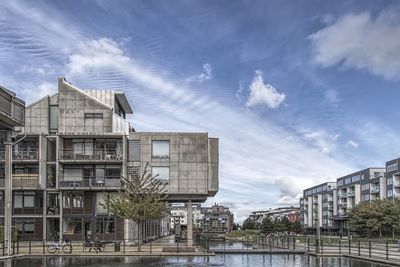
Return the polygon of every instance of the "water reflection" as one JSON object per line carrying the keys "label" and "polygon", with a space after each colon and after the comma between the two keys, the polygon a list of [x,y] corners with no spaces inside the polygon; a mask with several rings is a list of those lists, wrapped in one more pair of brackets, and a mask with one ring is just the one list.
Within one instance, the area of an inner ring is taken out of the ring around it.
{"label": "water reflection", "polygon": [[385,266],[362,261],[353,260],[346,258],[323,258],[300,255],[274,255],[230,254],[222,255],[199,257],[132,257],[68,257],[24,258],[11,259],[0,262],[0,267],[51,267],[55,266],[60,267],[82,267],[86,266],[95,267],[106,267],[110,266],[117,267],[141,267],[176,266],[180,267],[187,266],[189,267],[194,266],[206,267],[211,266],[231,267],[235,266],[242,267],[257,267],[261,266],[280,267],[298,267],[302,266],[309,267],[381,267]]}

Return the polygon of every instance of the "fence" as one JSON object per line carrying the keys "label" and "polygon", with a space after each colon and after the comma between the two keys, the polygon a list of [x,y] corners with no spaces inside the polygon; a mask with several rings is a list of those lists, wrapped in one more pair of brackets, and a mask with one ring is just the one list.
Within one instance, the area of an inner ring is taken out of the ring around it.
{"label": "fence", "polygon": [[[151,240],[140,243],[135,240],[128,242],[123,240],[103,241],[68,241],[62,242],[46,240],[28,241],[16,241],[12,243],[11,252],[12,255],[21,254],[31,255],[70,254],[85,254],[90,253],[99,254],[103,253],[120,254],[134,254],[173,253],[202,252],[206,253],[210,251],[207,247],[207,241],[198,239],[193,240],[193,246],[188,246],[188,240],[160,239],[158,240]],[[4,256],[7,255],[7,246],[8,242],[4,241],[0,241],[0,255]]]}

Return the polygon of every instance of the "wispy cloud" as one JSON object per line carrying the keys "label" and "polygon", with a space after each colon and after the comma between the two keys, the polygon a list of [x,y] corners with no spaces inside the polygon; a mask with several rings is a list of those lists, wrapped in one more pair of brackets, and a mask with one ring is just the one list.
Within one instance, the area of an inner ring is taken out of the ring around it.
{"label": "wispy cloud", "polygon": [[358,148],[359,146],[360,145],[356,142],[352,140],[350,140],[346,143],[347,145],[348,146],[349,146],[353,148]]}
{"label": "wispy cloud", "polygon": [[336,142],[339,137],[339,134],[328,134],[324,131],[323,130],[313,131],[309,129],[304,129],[303,131],[302,129],[304,139],[310,142],[315,146],[319,148],[322,153],[326,154],[330,154],[334,151],[336,146]]}
{"label": "wispy cloud", "polygon": [[375,75],[381,76],[387,79],[398,79],[400,76],[400,63],[398,59],[400,56],[400,17],[399,8],[384,10],[375,17],[367,12],[346,15],[338,19],[333,23],[316,32],[309,37],[312,43],[314,51],[314,61],[322,66],[327,67],[335,65],[342,65],[345,67],[366,70]]}
{"label": "wispy cloud", "polygon": [[258,105],[263,105],[269,108],[273,109],[278,107],[282,104],[285,99],[285,94],[278,92],[276,88],[269,84],[264,83],[262,71],[258,70],[255,74],[254,78],[249,88],[250,93],[246,105],[250,107]]}
{"label": "wispy cloud", "polygon": [[213,68],[211,64],[207,63],[206,63],[202,66],[203,70],[201,74],[200,72],[200,74],[188,77],[186,80],[187,83],[202,83],[213,78]]}

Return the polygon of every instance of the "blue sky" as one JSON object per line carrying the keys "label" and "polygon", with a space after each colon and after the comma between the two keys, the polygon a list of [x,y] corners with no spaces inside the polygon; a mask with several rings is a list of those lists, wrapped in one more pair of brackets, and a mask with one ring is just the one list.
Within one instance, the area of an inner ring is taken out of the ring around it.
{"label": "blue sky", "polygon": [[220,190],[216,197],[208,201],[229,205],[241,221],[250,211],[298,203],[299,194],[306,187],[371,166],[384,166],[385,162],[400,155],[399,121],[400,112],[398,108],[400,71],[400,4],[395,1],[143,1],[1,1],[0,9],[0,84],[16,92],[29,103],[56,90],[56,77],[63,76],[81,88],[116,89],[125,91],[136,113],[129,119],[137,131],[184,131],[209,132],[210,136],[220,137]]}

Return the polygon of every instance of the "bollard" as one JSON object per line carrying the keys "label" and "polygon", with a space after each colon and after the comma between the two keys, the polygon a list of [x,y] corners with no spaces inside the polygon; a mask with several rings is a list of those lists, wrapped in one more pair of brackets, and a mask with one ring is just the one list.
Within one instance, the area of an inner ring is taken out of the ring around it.
{"label": "bollard", "polygon": [[319,254],[319,240],[317,239],[316,238],[315,247],[316,254]]}
{"label": "bollard", "polygon": [[71,241],[69,242],[70,250],[69,254],[72,254],[72,242]]}
{"label": "bollard", "polygon": [[124,255],[126,251],[125,248],[126,250],[125,241],[126,240],[123,240],[123,251]]}
{"label": "bollard", "polygon": [[297,239],[293,238],[293,250],[297,249],[296,248],[296,240]]}
{"label": "bollard", "polygon": [[371,241],[369,241],[369,257],[371,257]]}
{"label": "bollard", "polygon": [[323,253],[323,241],[321,238],[320,247],[320,251],[322,255]]}
{"label": "bollard", "polygon": [[3,239],[2,246],[2,253],[4,257],[5,255],[5,242]]}
{"label": "bollard", "polygon": [[389,258],[389,252],[388,245],[388,241],[386,241],[386,260],[390,259]]}
{"label": "bollard", "polygon": [[42,249],[44,255],[45,253],[45,240],[43,240],[42,245]]}
{"label": "bollard", "polygon": [[19,254],[19,241],[17,239],[17,254]]}
{"label": "bollard", "polygon": [[360,241],[358,241],[358,256],[360,256]]}
{"label": "bollard", "polygon": [[339,254],[341,254],[341,239],[339,239]]}
{"label": "bollard", "polygon": [[150,254],[152,254],[152,240],[150,240]]}
{"label": "bollard", "polygon": [[177,241],[176,244],[176,252],[179,253],[179,246],[178,248],[179,244],[179,241]]}
{"label": "bollard", "polygon": [[310,249],[310,241],[308,237],[307,239],[307,250],[309,253]]}
{"label": "bollard", "polygon": [[287,237],[287,248],[289,251],[289,239],[291,238]]}
{"label": "bollard", "polygon": [[31,254],[31,241],[29,241],[29,254]]}

